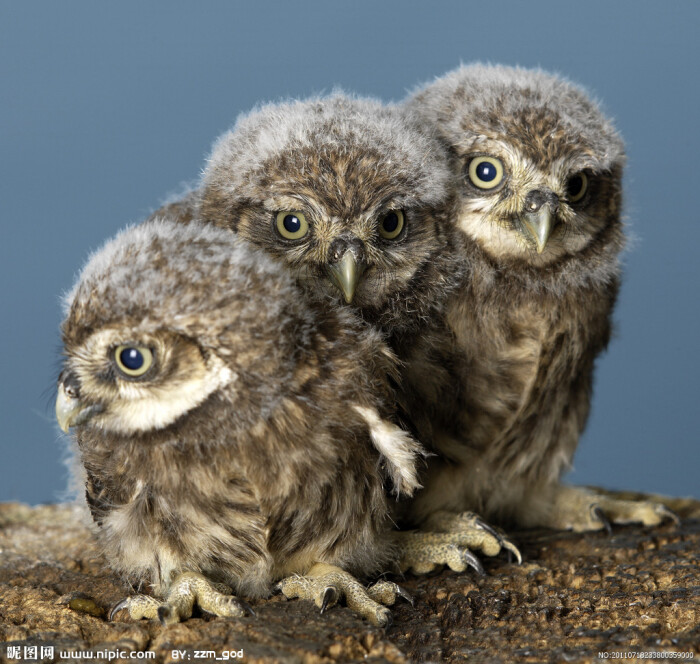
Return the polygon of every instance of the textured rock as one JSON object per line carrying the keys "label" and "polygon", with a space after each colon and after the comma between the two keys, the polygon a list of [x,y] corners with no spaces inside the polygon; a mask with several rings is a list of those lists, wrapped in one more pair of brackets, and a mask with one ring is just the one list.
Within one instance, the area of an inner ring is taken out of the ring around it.
{"label": "textured rock", "polygon": [[[596,660],[599,651],[618,652],[662,650],[700,654],[700,501],[666,500],[683,518],[682,526],[665,525],[659,528],[618,527],[611,536],[601,533],[581,535],[528,531],[515,535],[526,560],[521,567],[501,559],[484,561],[488,577],[446,572],[427,578],[406,577],[400,584],[416,597],[415,608],[403,602],[394,608],[394,626],[385,632],[359,620],[345,607],[335,607],[322,616],[310,602],[285,600],[278,597],[253,603],[258,617],[223,619],[200,616],[166,629],[156,622],[105,622],[107,609],[132,591],[107,569],[76,507],[66,505],[30,506],[0,503],[0,642],[0,661],[7,662],[8,647],[54,647],[54,662],[66,651],[154,651],[156,663],[178,661],[175,649],[194,660],[196,651],[232,652],[231,659],[242,650],[244,662],[407,662],[412,661],[547,662]],[[120,657],[111,661],[135,661]]]}

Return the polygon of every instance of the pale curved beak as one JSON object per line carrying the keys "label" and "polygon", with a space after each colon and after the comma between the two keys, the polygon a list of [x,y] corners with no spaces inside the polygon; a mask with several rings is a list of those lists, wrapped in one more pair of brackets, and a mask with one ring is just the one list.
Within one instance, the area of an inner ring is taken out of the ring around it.
{"label": "pale curved beak", "polygon": [[521,220],[526,231],[536,243],[537,253],[541,254],[544,250],[556,222],[549,206],[544,204],[540,209],[535,212],[526,212],[521,215]]}
{"label": "pale curved beak", "polygon": [[367,264],[356,259],[352,251],[348,249],[340,260],[327,266],[327,270],[330,277],[334,284],[340,289],[344,296],[345,300],[348,304],[352,302],[357,285],[362,275],[367,268]]}
{"label": "pale curved beak", "polygon": [[89,420],[92,416],[101,411],[102,407],[98,405],[86,405],[77,397],[71,396],[68,392],[64,383],[58,384],[58,391],[55,406],[55,412],[58,423],[61,430],[67,433],[70,427],[82,424]]}

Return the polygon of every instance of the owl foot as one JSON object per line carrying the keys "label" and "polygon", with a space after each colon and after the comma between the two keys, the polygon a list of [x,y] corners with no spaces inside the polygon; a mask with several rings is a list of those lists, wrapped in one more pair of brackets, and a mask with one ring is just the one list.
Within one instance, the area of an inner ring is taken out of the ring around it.
{"label": "owl foot", "polygon": [[392,623],[391,611],[384,605],[392,606],[399,596],[413,604],[412,598],[396,584],[388,581],[380,581],[367,589],[351,575],[338,567],[322,563],[318,563],[311,568],[306,576],[290,576],[279,582],[275,588],[281,591],[288,599],[297,598],[313,600],[322,613],[337,603],[343,596],[348,607],[377,626],[388,628]]}
{"label": "owl foot", "polygon": [[489,557],[498,555],[503,550],[514,556],[518,563],[522,563],[522,557],[518,549],[509,539],[471,512],[457,513],[437,511],[423,524],[423,530],[397,533],[402,555],[400,566],[402,571],[412,570],[417,574],[427,574],[440,565],[446,565],[454,571],[461,572],[470,566],[479,574],[485,573],[480,561],[472,551],[476,550]]}
{"label": "owl foot", "polygon": [[179,575],[172,584],[164,601],[145,595],[137,595],[126,598],[118,603],[111,611],[109,617],[110,622],[121,609],[127,609],[131,618],[136,621],[143,618],[157,619],[164,625],[174,624],[191,617],[195,603],[204,611],[222,617],[240,617],[249,613],[255,615],[253,610],[248,604],[229,594],[230,589],[222,584],[212,583],[201,574],[190,572],[186,572]]}
{"label": "owl foot", "polygon": [[580,487],[564,486],[558,487],[548,521],[539,525],[579,532],[605,529],[611,532],[611,524],[621,524],[640,523],[646,526],[655,526],[667,519],[673,520],[676,524],[680,523],[679,517],[663,504],[649,501],[618,499]]}

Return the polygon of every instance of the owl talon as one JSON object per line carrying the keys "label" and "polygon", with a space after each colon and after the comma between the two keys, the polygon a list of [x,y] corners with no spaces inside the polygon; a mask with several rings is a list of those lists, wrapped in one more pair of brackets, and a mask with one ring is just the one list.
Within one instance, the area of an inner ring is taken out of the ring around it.
{"label": "owl talon", "polygon": [[680,523],[678,516],[662,503],[634,498],[616,497],[615,493],[606,493],[576,486],[560,485],[555,487],[550,501],[551,511],[542,519],[538,521],[536,525],[579,532],[600,530],[604,528],[610,533],[612,524],[624,524],[639,523],[645,526],[657,526],[668,518],[676,524]]}
{"label": "owl talon", "polygon": [[337,603],[340,598],[344,597],[347,607],[377,626],[384,627],[390,622],[391,613],[383,604],[392,604],[397,593],[390,582],[381,582],[367,589],[348,573],[338,567],[318,562],[308,572],[306,576],[292,576],[284,579],[278,584],[287,599],[297,598],[313,600],[321,609],[321,613]]}
{"label": "owl talon", "polygon": [[320,613],[323,614],[329,606],[332,606],[336,604],[338,599],[338,592],[334,586],[328,586],[323,590],[321,606],[320,609]]}
{"label": "owl talon", "polygon": [[128,610],[129,617],[133,620],[139,620],[143,618],[150,619],[158,618],[158,613],[159,609],[162,605],[161,601],[153,597],[145,595],[135,595],[123,599],[112,608],[109,614],[109,621],[113,621],[115,615],[120,611],[124,609]]}
{"label": "owl talon", "polygon": [[508,561],[513,563],[512,556],[514,556],[518,564],[522,564],[522,557],[520,552],[516,546],[505,536],[495,528],[484,521],[480,517],[476,517],[474,524],[485,531],[497,540],[503,550],[504,548],[508,553]]}
{"label": "owl talon", "polygon": [[166,626],[172,622],[172,612],[169,606],[163,605],[158,608],[157,613],[158,619],[163,626]]}
{"label": "owl talon", "polygon": [[421,532],[428,533],[446,533],[455,536],[451,541],[457,544],[479,552],[488,556],[496,556],[503,550],[512,552],[520,565],[522,561],[521,553],[512,541],[498,529],[485,522],[480,516],[471,512],[456,513],[447,511],[437,511],[424,523]]}
{"label": "owl talon", "polygon": [[462,549],[460,552],[462,558],[466,564],[474,569],[476,573],[480,576],[486,576],[485,570],[483,566],[479,560],[472,552],[467,549]]}
{"label": "owl talon", "polygon": [[681,520],[679,516],[673,511],[664,505],[662,504],[657,507],[657,513],[664,517],[671,519],[677,527],[681,525]]}
{"label": "owl talon", "polygon": [[402,588],[397,585],[396,593],[413,607],[415,606],[415,600],[412,595],[411,595]]}
{"label": "owl talon", "polygon": [[606,531],[609,536],[613,534],[612,525],[610,521],[606,516],[600,506],[596,504],[591,506],[591,512],[594,518],[601,522]]}
{"label": "owl talon", "polygon": [[375,601],[386,606],[392,606],[396,601],[397,596],[403,598],[413,606],[414,602],[412,597],[396,583],[388,581],[380,581],[366,589],[369,596]]}
{"label": "owl talon", "polygon": [[508,561],[512,563],[515,560],[519,566],[522,564],[522,556],[519,550],[509,539],[503,538],[501,542],[503,547],[508,553]]}
{"label": "owl talon", "polygon": [[252,617],[258,617],[252,606],[246,602],[238,598],[231,598],[236,600],[235,601],[241,609],[248,613]]}
{"label": "owl talon", "polygon": [[110,611],[108,617],[108,622],[113,622],[114,617],[117,613],[123,609],[127,608],[128,604],[129,598],[124,598],[115,605]]}
{"label": "owl talon", "polygon": [[500,533],[494,528],[477,516],[473,522],[477,527],[485,531],[491,535],[501,543],[503,543],[504,539]]}
{"label": "owl talon", "polygon": [[463,572],[469,565],[479,575],[486,574],[483,567],[473,551],[489,556],[497,556],[502,550],[514,556],[519,564],[523,560],[518,548],[506,536],[471,512],[457,513],[440,511],[434,513],[426,522],[424,526],[425,530],[398,533],[397,536],[403,556],[400,565],[401,571],[413,570],[416,574],[428,574],[438,565],[446,565],[454,571]]}
{"label": "owl talon", "polygon": [[171,585],[164,602],[147,595],[137,595],[125,598],[115,605],[109,613],[110,622],[121,609],[128,609],[131,620],[148,619],[157,619],[164,625],[175,624],[190,617],[195,603],[204,611],[220,617],[241,617],[247,614],[256,615],[251,606],[234,596],[222,594],[213,583],[200,574],[191,572],[186,572],[179,575]]}
{"label": "owl talon", "polygon": [[381,618],[378,619],[378,625],[384,628],[384,630],[389,630],[393,625],[393,614],[389,611],[387,609],[384,615],[384,623],[381,622]]}

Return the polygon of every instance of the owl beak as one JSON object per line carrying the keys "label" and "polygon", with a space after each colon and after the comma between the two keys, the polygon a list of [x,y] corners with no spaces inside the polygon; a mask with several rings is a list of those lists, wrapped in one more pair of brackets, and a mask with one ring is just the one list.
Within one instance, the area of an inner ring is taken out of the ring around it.
{"label": "owl beak", "polygon": [[525,213],[522,217],[522,222],[526,231],[535,242],[537,249],[537,253],[541,254],[545,248],[554,226],[553,220],[553,216],[548,206],[544,206],[538,212],[532,213]]}
{"label": "owl beak", "polygon": [[55,405],[55,411],[57,420],[61,430],[67,433],[70,427],[82,424],[89,420],[92,416],[101,411],[102,407],[98,405],[87,405],[81,401],[79,397],[75,395],[73,388],[62,381],[58,386],[58,392]]}
{"label": "owl beak", "polygon": [[538,255],[543,252],[557,222],[556,216],[560,201],[555,193],[547,189],[530,191],[525,201],[525,211],[520,217],[525,233],[535,242]]}
{"label": "owl beak", "polygon": [[340,260],[327,266],[327,270],[330,277],[334,284],[340,289],[344,296],[346,303],[350,304],[352,302],[357,285],[367,266],[364,262],[356,259],[353,251],[347,250]]}

